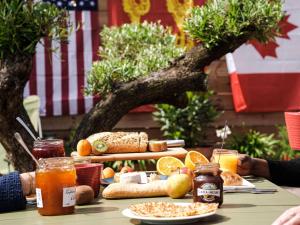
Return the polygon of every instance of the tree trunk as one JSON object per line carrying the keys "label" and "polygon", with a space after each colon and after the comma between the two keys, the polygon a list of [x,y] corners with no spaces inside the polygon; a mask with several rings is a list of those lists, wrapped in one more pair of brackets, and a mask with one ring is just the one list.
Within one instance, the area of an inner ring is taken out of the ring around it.
{"label": "tree trunk", "polygon": [[0,62],[0,137],[0,142],[6,150],[8,158],[12,163],[16,170],[21,172],[33,170],[33,164],[31,159],[22,147],[18,143],[14,137],[14,132],[19,132],[30,149],[32,148],[33,143],[32,139],[20,124],[16,121],[16,117],[20,116],[34,131],[23,105],[23,93],[25,85],[29,78],[32,66],[32,57],[16,56],[17,57]]}
{"label": "tree trunk", "polygon": [[204,67],[208,65],[213,61],[234,50],[247,41],[250,37],[249,33],[246,35],[233,39],[229,42],[219,44],[218,47],[208,50],[204,48],[200,45],[193,48],[183,56],[172,63],[169,68],[150,74],[150,75],[128,83],[121,84],[111,93],[107,97],[101,101],[85,115],[76,131],[75,136],[72,143],[72,147],[75,148],[77,142],[82,139],[96,132],[113,130],[112,129],[120,119],[132,109],[145,104],[162,103],[167,103],[174,104],[174,101],[187,91],[202,91],[206,90],[206,77],[202,72]]}

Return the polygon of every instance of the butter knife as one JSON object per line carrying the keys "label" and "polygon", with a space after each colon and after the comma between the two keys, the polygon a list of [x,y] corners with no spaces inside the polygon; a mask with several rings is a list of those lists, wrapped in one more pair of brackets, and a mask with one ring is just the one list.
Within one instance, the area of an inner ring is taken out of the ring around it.
{"label": "butter knife", "polygon": [[250,189],[237,189],[225,190],[222,192],[227,193],[245,193],[262,194],[270,194],[274,193],[278,191],[277,189],[264,189],[256,188],[252,188]]}

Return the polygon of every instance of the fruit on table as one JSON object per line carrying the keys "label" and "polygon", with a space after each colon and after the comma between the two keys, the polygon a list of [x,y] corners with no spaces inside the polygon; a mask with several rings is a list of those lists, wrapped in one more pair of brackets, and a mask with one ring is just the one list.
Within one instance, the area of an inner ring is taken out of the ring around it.
{"label": "fruit on table", "polygon": [[202,165],[205,164],[209,163],[209,160],[202,154],[196,151],[189,151],[186,156],[185,159],[185,166],[192,170],[192,171],[196,169],[196,164]]}
{"label": "fruit on table", "polygon": [[115,173],[115,171],[111,168],[110,167],[106,167],[102,172],[102,178],[105,179],[114,177]]}
{"label": "fruit on table", "polygon": [[156,168],[159,174],[163,175],[167,175],[168,176],[172,174],[172,172],[173,172],[183,167],[185,167],[184,166],[183,162],[178,159],[174,157],[168,156],[160,158],[157,162],[156,167]]}
{"label": "fruit on table", "polygon": [[97,140],[93,142],[92,145],[92,153],[95,155],[100,155],[106,152],[108,148],[107,144],[100,140]]}
{"label": "fruit on table", "polygon": [[192,178],[194,175],[192,171],[193,170],[191,170],[187,167],[182,167],[181,169],[180,167],[179,173],[182,174],[186,174],[190,176]]}
{"label": "fruit on table", "polygon": [[192,182],[191,182],[192,180],[190,176],[186,174],[172,174],[167,180],[167,191],[168,195],[172,198],[182,198],[188,193],[191,188]]}
{"label": "fruit on table", "polygon": [[120,171],[120,173],[124,173],[133,172],[134,170],[134,169],[128,166],[126,166],[122,167],[122,169]]}
{"label": "fruit on table", "polygon": [[81,185],[76,187],[75,197],[76,199],[76,203],[77,205],[81,205],[88,204],[92,202],[94,198],[94,193],[93,189],[89,186],[85,185]]}
{"label": "fruit on table", "polygon": [[77,152],[79,156],[86,156],[90,155],[92,151],[92,147],[88,140],[84,139],[80,140],[77,144]]}

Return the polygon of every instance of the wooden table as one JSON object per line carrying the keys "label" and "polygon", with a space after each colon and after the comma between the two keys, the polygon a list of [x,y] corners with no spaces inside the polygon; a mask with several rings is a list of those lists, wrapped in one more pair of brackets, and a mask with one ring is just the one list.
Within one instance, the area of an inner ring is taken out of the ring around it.
{"label": "wooden table", "polygon": [[[273,184],[265,180],[261,179],[253,182],[257,188],[277,188],[279,192],[272,194],[227,193],[224,196],[224,205],[217,212],[217,214],[199,221],[193,224],[201,224],[205,225],[209,224],[252,225],[266,225],[270,224],[285,210],[289,208],[300,204],[300,198]],[[163,201],[192,202],[191,198],[175,200],[166,197],[166,198],[137,199],[117,200],[108,200],[100,199],[93,205],[77,207],[76,213],[72,215],[48,217],[40,216],[34,207],[30,207],[24,211],[0,214],[0,224],[3,225],[126,225],[139,224],[139,221],[127,219],[120,212],[131,204],[148,201]]]}

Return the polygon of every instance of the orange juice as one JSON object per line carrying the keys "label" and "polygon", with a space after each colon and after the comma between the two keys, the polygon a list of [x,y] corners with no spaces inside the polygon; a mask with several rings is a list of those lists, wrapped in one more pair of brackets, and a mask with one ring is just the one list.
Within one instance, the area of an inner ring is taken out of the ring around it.
{"label": "orange juice", "polygon": [[220,169],[223,171],[229,171],[235,173],[237,173],[238,154],[238,152],[234,150],[219,149],[215,149],[213,152],[213,154],[212,161],[220,164]]}
{"label": "orange juice", "polygon": [[68,158],[63,157],[61,158],[55,158],[43,159],[39,160],[40,165],[36,172],[36,191],[38,212],[42,215],[59,215],[70,214],[74,212],[75,200],[76,173],[72,160]]}

